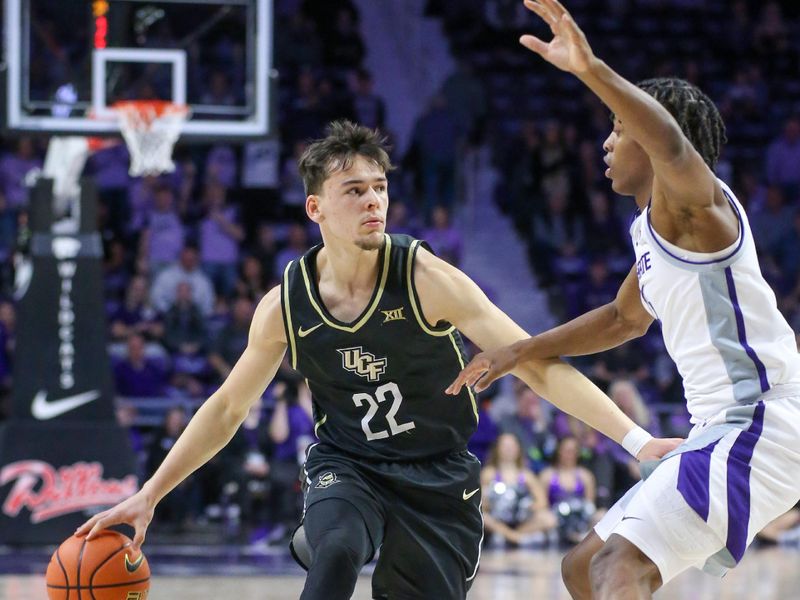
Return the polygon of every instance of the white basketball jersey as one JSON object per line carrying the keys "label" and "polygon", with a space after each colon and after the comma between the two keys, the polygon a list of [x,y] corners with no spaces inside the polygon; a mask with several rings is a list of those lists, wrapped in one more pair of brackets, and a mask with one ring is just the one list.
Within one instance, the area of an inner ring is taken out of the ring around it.
{"label": "white basketball jersey", "polygon": [[666,347],[683,379],[687,404],[693,423],[702,422],[728,407],[756,402],[761,395],[776,386],[800,383],[800,360],[793,331],[777,308],[775,295],[762,276],[750,227],[744,210],[727,185],[720,181],[723,191],[739,218],[739,236],[735,243],[721,251],[709,254],[686,251],[666,241],[651,226],[649,205],[634,221],[630,230],[634,245],[641,300],[648,312],[660,322]]}

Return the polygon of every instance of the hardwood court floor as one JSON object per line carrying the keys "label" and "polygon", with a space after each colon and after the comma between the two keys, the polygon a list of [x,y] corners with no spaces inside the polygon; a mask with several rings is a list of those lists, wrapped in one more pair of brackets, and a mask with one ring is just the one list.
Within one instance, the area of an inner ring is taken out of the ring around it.
{"label": "hardwood court floor", "polygon": [[[800,600],[800,551],[794,549],[770,548],[750,551],[739,567],[721,581],[696,571],[685,573],[656,594],[657,600]],[[505,552],[492,551],[484,553],[481,569],[467,600],[570,600],[561,583],[559,573],[560,553],[547,551],[527,551]],[[188,566],[185,575],[158,575],[154,577],[149,600],[291,600],[299,597],[303,579],[300,573],[284,575],[216,576],[211,577],[194,574]],[[46,600],[43,577],[38,575],[5,575],[0,578],[0,600]],[[369,576],[361,576],[356,589],[354,600],[370,600]]]}

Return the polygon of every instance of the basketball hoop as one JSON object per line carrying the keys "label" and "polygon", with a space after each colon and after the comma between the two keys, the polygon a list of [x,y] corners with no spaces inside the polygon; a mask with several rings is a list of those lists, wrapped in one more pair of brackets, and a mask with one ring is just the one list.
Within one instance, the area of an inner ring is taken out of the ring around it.
{"label": "basketball hoop", "polygon": [[135,100],[117,102],[111,108],[117,115],[121,132],[130,152],[131,164],[129,171],[131,176],[157,175],[162,173],[175,171],[175,166],[171,157],[174,145],[178,139],[183,125],[190,113],[187,106],[159,100]]}

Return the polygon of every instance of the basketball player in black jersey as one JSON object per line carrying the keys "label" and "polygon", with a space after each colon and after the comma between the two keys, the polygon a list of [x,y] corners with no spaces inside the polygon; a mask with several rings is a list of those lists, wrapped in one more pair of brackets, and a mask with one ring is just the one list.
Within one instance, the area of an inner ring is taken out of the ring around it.
{"label": "basketball player in black jersey", "polygon": [[[373,598],[463,600],[478,569],[481,535],[479,463],[465,448],[478,420],[475,399],[467,387],[454,397],[443,392],[463,367],[465,358],[459,330],[483,349],[493,349],[528,337],[526,333],[497,308],[464,273],[434,256],[423,242],[383,232],[388,202],[386,173],[392,168],[378,133],[343,121],[330,126],[329,136],[308,146],[299,166],[308,194],[306,205],[308,217],[320,226],[323,242],[287,267],[281,285],[271,290],[260,303],[252,322],[248,346],[223,385],[204,403],[155,474],[135,496],[87,521],[77,532],[93,536],[104,527],[125,522],[135,527],[134,546],[141,546],[156,503],[230,441],[254,401],[265,391],[287,350],[291,363],[307,380],[313,395],[318,442],[307,451],[305,507],[302,526],[295,535],[295,557],[309,570],[301,599],[350,599],[361,567],[381,548],[373,579]],[[643,432],[585,377],[559,360],[531,363],[514,373],[547,399],[624,445],[638,458],[657,458],[676,446],[679,440],[658,440]]]}

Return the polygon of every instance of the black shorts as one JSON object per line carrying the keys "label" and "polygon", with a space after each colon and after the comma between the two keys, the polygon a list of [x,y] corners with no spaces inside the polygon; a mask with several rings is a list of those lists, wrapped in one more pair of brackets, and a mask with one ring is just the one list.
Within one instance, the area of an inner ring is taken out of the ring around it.
{"label": "black shorts", "polygon": [[310,449],[305,465],[308,487],[305,494],[305,510],[328,498],[344,499],[354,505],[364,519],[374,548],[380,550],[372,581],[374,598],[403,599],[463,600],[477,572],[483,531],[481,510],[480,461],[466,450],[429,460],[402,462],[375,462],[349,456],[326,444],[317,444]]}

